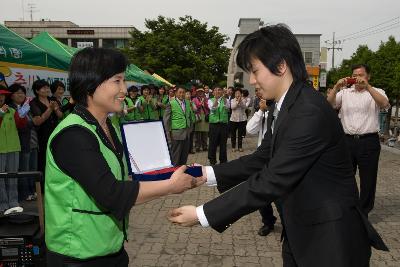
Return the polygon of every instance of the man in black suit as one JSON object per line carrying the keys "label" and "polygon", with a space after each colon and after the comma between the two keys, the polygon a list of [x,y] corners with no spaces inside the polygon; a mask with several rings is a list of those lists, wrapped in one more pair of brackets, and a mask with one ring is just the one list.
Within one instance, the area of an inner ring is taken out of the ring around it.
{"label": "man in black suit", "polygon": [[209,185],[216,182],[221,195],[200,207],[186,206],[172,210],[169,216],[170,221],[186,226],[192,226],[200,222],[203,226],[209,226],[221,233],[240,218],[274,201],[279,205],[283,229],[282,255],[284,266],[341,266],[368,266],[371,253],[371,245],[378,249],[388,250],[383,241],[360,209],[357,197],[356,183],[350,158],[345,143],[345,136],[339,120],[335,112],[323,96],[313,89],[307,82],[307,74],[300,47],[294,35],[283,25],[266,26],[247,36],[238,48],[237,62],[240,67],[250,73],[250,83],[259,89],[263,99],[275,99],[276,105],[268,115],[267,124],[268,129],[260,146],[254,153],[224,164],[203,168]]}

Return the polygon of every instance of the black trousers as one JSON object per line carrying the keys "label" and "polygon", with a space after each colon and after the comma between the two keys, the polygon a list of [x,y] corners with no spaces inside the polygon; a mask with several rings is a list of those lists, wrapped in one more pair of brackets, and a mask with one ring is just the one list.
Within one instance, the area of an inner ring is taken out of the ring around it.
{"label": "black trousers", "polygon": [[190,142],[190,138],[188,137],[184,140],[172,140],[171,143],[172,164],[175,166],[185,165],[187,162],[189,151]]}
{"label": "black trousers", "polygon": [[246,121],[239,122],[235,122],[231,121],[230,123],[231,139],[232,149],[236,148],[236,137],[237,135],[238,147],[238,148],[242,148],[242,141],[245,134],[246,128]]}
{"label": "black trousers", "polygon": [[227,123],[210,123],[209,126],[209,141],[208,158],[210,162],[211,166],[212,165],[216,164],[216,152],[218,145],[219,147],[219,159],[220,163],[228,162],[227,161],[227,145],[228,127]]}
{"label": "black trousers", "polygon": [[370,134],[372,135],[363,136],[356,138],[353,136],[346,135],[346,141],[350,152],[354,173],[359,169],[360,185],[360,190],[359,194],[361,207],[366,215],[373,209],[375,197],[378,167],[380,152],[381,148],[378,134]]}
{"label": "black trousers", "polygon": [[272,204],[269,204],[264,207],[260,209],[259,210],[260,216],[261,214],[263,224],[266,225],[270,226],[270,227],[274,225],[277,219],[273,214],[273,211]]}
{"label": "black trousers", "polygon": [[120,251],[116,253],[112,254],[106,256],[98,257],[88,260],[81,260],[72,258],[56,253],[49,251],[47,253],[47,266],[52,267],[128,267],[129,262],[129,258],[123,246]]}

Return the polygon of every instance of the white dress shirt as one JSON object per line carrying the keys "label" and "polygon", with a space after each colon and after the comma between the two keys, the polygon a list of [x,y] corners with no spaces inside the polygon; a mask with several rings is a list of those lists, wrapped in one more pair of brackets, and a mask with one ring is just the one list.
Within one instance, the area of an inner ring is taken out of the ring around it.
{"label": "white dress shirt", "polygon": [[[215,101],[215,98],[212,98],[208,100],[208,106],[210,110],[211,111],[215,111],[218,107],[221,102],[221,101],[225,101],[225,98],[224,97],[220,97],[218,100],[218,105],[215,107],[213,107],[213,101]],[[229,109],[229,101],[227,101],[223,104],[225,104],[225,108],[228,109]]]}
{"label": "white dress shirt", "polygon": [[[199,221],[202,227],[209,227],[209,223],[206,216],[205,215],[203,205],[196,207],[196,213]],[[210,166],[205,166],[207,178],[207,180],[206,184],[209,186],[216,186],[217,182],[215,174],[213,168]],[[286,91],[279,100],[276,105],[276,108],[279,112],[281,108],[283,102],[288,90],[286,90]]]}
{"label": "white dress shirt", "polygon": [[[246,125],[246,129],[249,134],[257,134],[258,132],[258,141],[257,146],[259,146],[260,145],[265,133],[267,130],[267,123],[268,111],[263,111],[260,109],[256,112],[255,112]],[[264,120],[264,125],[263,122],[263,118]]]}
{"label": "white dress shirt", "polygon": [[[339,112],[339,117],[343,126],[344,132],[351,135],[356,135],[372,133],[376,133],[380,130],[378,115],[379,117],[380,108],[367,90],[358,91],[353,86],[350,88],[345,88],[339,91],[336,96],[336,108],[341,110]],[[375,90],[387,99],[385,92],[381,89],[372,87],[372,89]]]}

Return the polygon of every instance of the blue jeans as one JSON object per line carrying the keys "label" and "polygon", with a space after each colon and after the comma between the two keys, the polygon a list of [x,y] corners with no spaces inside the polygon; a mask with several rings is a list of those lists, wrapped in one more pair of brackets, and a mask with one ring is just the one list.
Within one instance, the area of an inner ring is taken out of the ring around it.
{"label": "blue jeans", "polygon": [[[0,179],[0,212],[10,208],[19,206],[18,199],[18,178],[7,178],[5,179]],[[11,152],[7,153],[0,153],[0,172],[18,172],[19,164],[19,152]]]}
{"label": "blue jeans", "polygon": [[[37,153],[38,155],[37,149],[33,149],[29,152],[20,152],[20,159],[19,170],[20,172],[31,171],[36,171],[37,169]],[[33,178],[23,178],[19,180],[18,188],[19,196],[19,200],[21,201],[26,199],[29,195],[33,195],[35,192],[35,179]]]}

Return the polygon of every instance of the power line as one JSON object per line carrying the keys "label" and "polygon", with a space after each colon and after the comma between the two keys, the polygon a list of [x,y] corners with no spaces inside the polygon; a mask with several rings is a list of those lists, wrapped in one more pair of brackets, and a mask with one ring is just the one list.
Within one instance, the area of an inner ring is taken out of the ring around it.
{"label": "power line", "polygon": [[[376,31],[377,30],[383,29],[383,28],[387,27],[387,25],[378,29],[375,29],[373,28],[376,28],[389,23],[393,21],[398,20],[397,22],[392,24],[392,25],[400,23],[400,17],[396,17],[392,19],[391,19],[375,25],[359,31],[349,34],[338,37],[336,38],[339,39],[348,39],[345,37],[350,37],[354,35],[361,34],[359,33],[367,32],[364,34],[368,34],[367,30],[368,31],[372,29],[374,29],[373,31],[372,32]],[[331,41],[331,39],[329,39],[325,41],[326,43]]]}
{"label": "power line", "polygon": [[381,23],[367,28],[356,32],[351,34],[349,34],[342,36],[337,37],[337,39],[345,39],[347,37],[370,30],[383,25],[386,24],[387,24],[393,21],[398,20],[396,23],[400,23],[400,17],[396,17],[394,18]]}
{"label": "power line", "polygon": [[346,41],[353,40],[361,38],[366,37],[377,34],[383,32],[400,27],[400,23],[395,23],[382,28],[376,30],[371,32],[356,36],[347,38],[342,40],[342,42]]}

